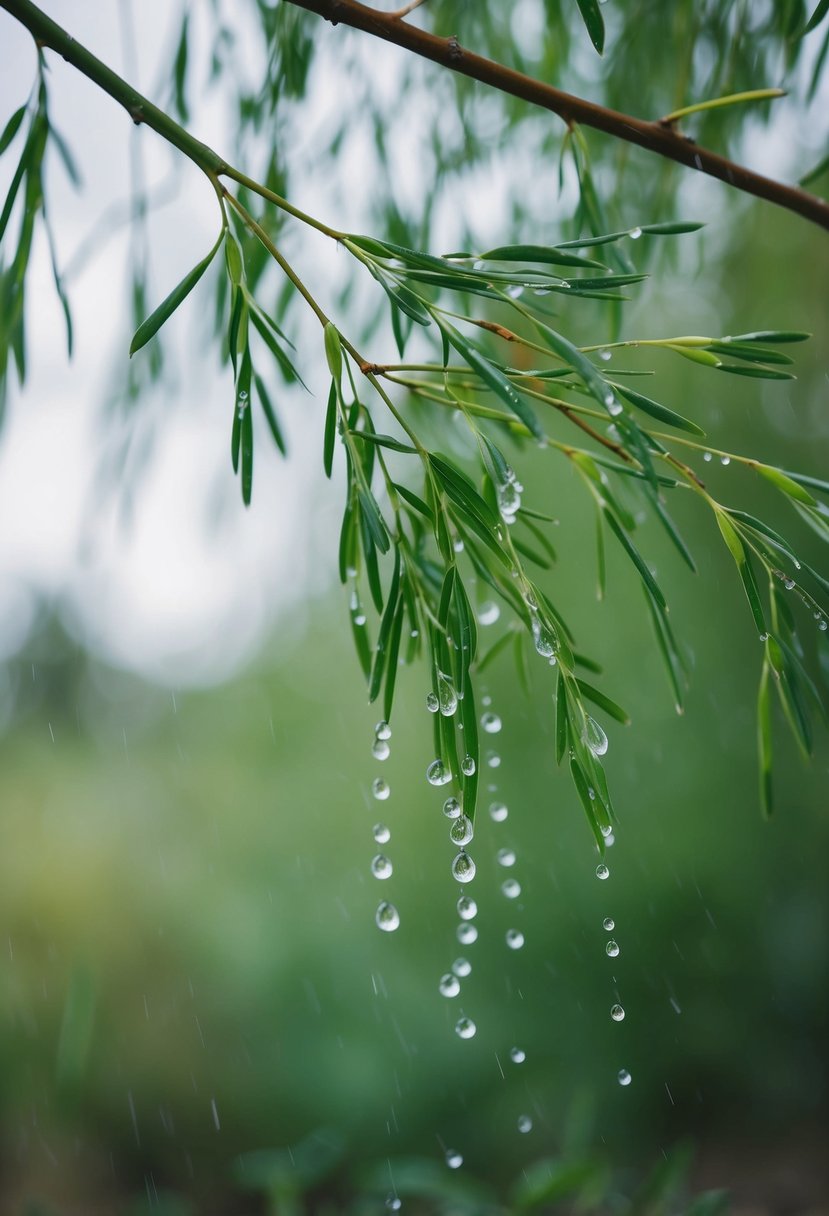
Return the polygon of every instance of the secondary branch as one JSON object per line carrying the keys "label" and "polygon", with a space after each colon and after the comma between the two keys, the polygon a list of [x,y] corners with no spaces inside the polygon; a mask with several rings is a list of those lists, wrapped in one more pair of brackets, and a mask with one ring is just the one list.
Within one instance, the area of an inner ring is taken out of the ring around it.
{"label": "secondary branch", "polygon": [[353,0],[288,0],[296,6],[317,14],[334,24],[344,24],[385,40],[452,70],[555,113],[568,124],[578,123],[647,149],[663,157],[718,179],[737,189],[794,212],[829,231],[829,203],[803,190],[766,177],[700,146],[676,131],[671,123],[646,121],[579,98],[474,53],[461,46],[456,36],[444,39],[401,20],[397,14],[386,14]]}

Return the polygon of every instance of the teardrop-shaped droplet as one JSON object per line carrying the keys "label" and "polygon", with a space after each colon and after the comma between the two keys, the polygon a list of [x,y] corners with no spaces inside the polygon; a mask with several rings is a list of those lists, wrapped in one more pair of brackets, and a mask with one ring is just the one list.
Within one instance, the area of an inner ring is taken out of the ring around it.
{"label": "teardrop-shaped droplet", "polygon": [[458,979],[453,973],[446,973],[441,978],[439,982],[439,990],[440,994],[447,998],[454,998],[460,993],[460,984]]}
{"label": "teardrop-shaped droplet", "polygon": [[375,916],[375,920],[378,927],[385,932],[390,932],[394,931],[399,927],[400,921],[399,913],[393,904],[384,900],[378,907]]}
{"label": "teardrop-shaped droplet", "polygon": [[625,1009],[618,1003],[611,1006],[610,1014],[612,1019],[617,1022],[621,1022],[625,1017]]}
{"label": "teardrop-shaped droplet", "polygon": [[459,942],[463,945],[471,945],[477,940],[478,934],[478,930],[476,926],[470,922],[462,922],[457,927],[456,932],[456,936]]}
{"label": "teardrop-shaped droplet", "polygon": [[518,1064],[523,1063],[526,1058],[526,1054],[524,1050],[516,1046],[510,1050],[510,1058],[513,1063]]}
{"label": "teardrop-shaped droplet", "polygon": [[502,894],[509,899],[516,899],[521,893],[521,887],[519,882],[513,878],[508,878],[501,885]]}
{"label": "teardrop-shaped droplet", "polygon": [[470,755],[466,755],[461,763],[461,768],[464,775],[469,776],[475,775],[476,767],[476,760]]}
{"label": "teardrop-shaped droplet", "polygon": [[429,783],[434,786],[442,786],[451,781],[451,773],[442,760],[436,759],[428,767],[426,776]]}
{"label": "teardrop-shaped droplet", "polygon": [[473,1020],[466,1016],[463,1016],[456,1021],[455,1030],[457,1035],[463,1039],[470,1039],[475,1036],[477,1028]]}
{"label": "teardrop-shaped droplet", "polygon": [[486,763],[489,768],[498,768],[501,763],[501,756],[493,750],[488,750],[486,754]]}
{"label": "teardrop-shaped droplet", "polygon": [[603,927],[605,931],[610,932],[614,930],[615,926],[615,922],[612,918],[608,917],[603,920]]}
{"label": "teardrop-shaped droplet", "polygon": [[387,782],[382,778],[377,777],[372,784],[372,792],[375,799],[380,801],[384,801],[388,799],[390,795],[390,788]]}
{"label": "teardrop-shaped droplet", "polygon": [[506,933],[506,943],[510,949],[517,950],[522,948],[525,941],[524,935],[519,929],[509,929]]}
{"label": "teardrop-shaped droplet", "polygon": [[372,859],[371,866],[372,873],[377,879],[384,880],[392,876],[393,867],[389,858],[382,854],[378,854]]}
{"label": "teardrop-shaped droplet", "polygon": [[456,905],[458,913],[462,920],[473,920],[477,914],[478,909],[476,901],[470,896],[466,895],[461,895],[458,900]]}
{"label": "teardrop-shaped droplet", "polygon": [[491,819],[496,822],[503,822],[508,816],[508,808],[503,802],[495,802],[490,805],[489,812]]}
{"label": "teardrop-shaped droplet", "polygon": [[630,1085],[632,1078],[628,1070],[624,1069],[620,1069],[617,1075],[617,1079],[619,1084],[624,1087]]}
{"label": "teardrop-shaped droplet", "polygon": [[528,1115],[524,1114],[518,1117],[517,1125],[519,1132],[523,1134],[527,1134],[532,1130],[533,1124],[532,1118]]}
{"label": "teardrop-shaped droplet", "polygon": [[440,713],[444,716],[453,716],[457,710],[458,700],[457,693],[450,677],[438,670],[437,677],[437,691]]}
{"label": "teardrop-shaped droplet", "polygon": [[634,240],[638,239],[642,236],[642,231],[641,227],[637,226],[629,230],[629,237]]}
{"label": "teardrop-shaped droplet", "polygon": [[383,740],[387,740],[391,738],[392,732],[390,727],[387,721],[382,720],[375,725],[375,734],[378,739]]}
{"label": "teardrop-shaped droplet", "polygon": [[373,826],[373,839],[379,844],[385,844],[390,840],[391,836],[390,829],[384,824],[378,823]]}
{"label": "teardrop-shaped droplet", "polygon": [[609,876],[609,869],[604,863],[600,863],[596,869],[596,876],[601,880],[606,880]]}
{"label": "teardrop-shaped droplet", "polygon": [[534,645],[537,652],[541,657],[548,659],[554,655],[556,647],[554,637],[548,628],[541,620],[537,613],[531,613],[531,628]]}
{"label": "teardrop-shaped droplet", "polygon": [[468,977],[472,970],[471,963],[463,957],[459,957],[453,962],[451,970],[456,977],[463,978]]}
{"label": "teardrop-shaped droplet", "polygon": [[592,754],[598,757],[604,755],[608,749],[608,740],[606,734],[601,726],[592,717],[588,716],[586,720],[585,733],[585,741]]}
{"label": "teardrop-shaped droplet", "polygon": [[481,726],[486,733],[493,734],[500,732],[502,725],[501,717],[493,712],[487,712],[481,716]]}
{"label": "teardrop-shaped droplet", "polygon": [[390,754],[390,747],[387,741],[378,737],[375,740],[372,746],[372,754],[375,759],[382,761],[388,758]]}
{"label": "teardrop-shaped droplet", "polygon": [[618,956],[620,952],[620,948],[615,940],[611,939],[606,943],[606,952],[608,956],[614,958]]}
{"label": "teardrop-shaped droplet", "polygon": [[498,604],[493,601],[489,601],[480,606],[477,615],[478,623],[486,627],[496,623],[500,617],[500,608]]}
{"label": "teardrop-shaped droplet", "polygon": [[468,883],[475,877],[476,869],[475,863],[468,853],[462,850],[456,856],[453,860],[451,869],[453,877],[460,883]]}
{"label": "teardrop-shaped droplet", "polygon": [[496,859],[499,865],[509,868],[515,864],[516,858],[516,853],[511,849],[507,848],[503,848],[496,854]]}
{"label": "teardrop-shaped droplet", "polygon": [[444,802],[443,808],[443,812],[446,817],[451,820],[455,820],[459,818],[461,814],[461,805],[457,798],[451,797]]}
{"label": "teardrop-shaped droplet", "polygon": [[450,1169],[455,1170],[461,1167],[463,1163],[463,1158],[461,1154],[455,1150],[451,1149],[447,1149],[445,1156],[446,1164]]}
{"label": "teardrop-shaped droplet", "polygon": [[433,692],[428,692],[426,699],[426,706],[429,712],[433,714],[439,712],[439,701],[437,695]]}
{"label": "teardrop-shaped droplet", "polygon": [[450,830],[450,841],[460,847],[467,845],[472,839],[474,834],[474,830],[472,822],[467,816],[462,814],[452,824]]}

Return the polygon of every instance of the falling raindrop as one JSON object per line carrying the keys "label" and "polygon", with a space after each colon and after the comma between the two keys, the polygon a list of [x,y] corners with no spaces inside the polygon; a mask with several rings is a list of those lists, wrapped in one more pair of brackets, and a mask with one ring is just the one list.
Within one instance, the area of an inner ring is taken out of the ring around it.
{"label": "falling raindrop", "polygon": [[496,623],[500,617],[500,608],[498,604],[493,601],[487,601],[479,608],[477,616],[478,622],[483,626],[488,626]]}
{"label": "falling raindrop", "polygon": [[510,1058],[513,1063],[518,1064],[523,1063],[526,1058],[526,1053],[522,1048],[515,1046],[510,1051]]}
{"label": "falling raindrop", "polygon": [[488,712],[481,716],[481,726],[486,733],[493,734],[500,732],[502,725],[501,719],[495,712]]}
{"label": "falling raindrop", "polygon": [[501,758],[499,754],[492,750],[486,752],[486,762],[488,767],[493,768],[498,768],[501,763]]}
{"label": "falling raindrop", "polygon": [[469,922],[463,922],[456,928],[456,937],[462,945],[471,945],[477,940],[478,934],[478,930],[476,926]]}
{"label": "falling raindrop", "polygon": [[519,1132],[523,1134],[527,1134],[532,1130],[533,1124],[532,1118],[528,1115],[524,1114],[518,1117],[517,1125]]}
{"label": "falling raindrop", "polygon": [[619,1084],[624,1087],[630,1085],[632,1078],[628,1070],[624,1069],[620,1069],[617,1075],[617,1079]]}
{"label": "falling raindrop", "polygon": [[614,930],[615,926],[615,922],[612,918],[608,917],[603,920],[603,927],[605,931],[610,932]]}
{"label": "falling raindrop", "polygon": [[496,859],[499,865],[509,868],[515,864],[516,858],[516,853],[511,849],[507,848],[503,848],[496,854]]}
{"label": "falling raindrop", "polygon": [[440,994],[447,998],[454,998],[460,993],[460,984],[457,976],[451,973],[446,973],[441,978],[439,982],[439,990]]}
{"label": "falling raindrop", "polygon": [[455,1030],[457,1035],[463,1039],[470,1039],[475,1036],[477,1027],[474,1022],[468,1016],[463,1016],[456,1021]]}
{"label": "falling raindrop", "polygon": [[467,883],[471,881],[475,877],[476,869],[474,861],[466,852],[462,850],[456,856],[453,860],[451,869],[454,877],[458,882]]}
{"label": "falling raindrop", "polygon": [[387,782],[382,778],[377,777],[372,784],[372,792],[375,799],[379,801],[384,801],[388,799],[390,795],[390,788]]}
{"label": "falling raindrop", "polygon": [[461,768],[464,775],[469,776],[475,775],[476,767],[476,763],[474,758],[470,755],[466,755],[461,764]]}
{"label": "falling raindrop", "polygon": [[375,725],[375,734],[378,739],[383,740],[387,740],[391,738],[392,732],[390,727],[387,721],[382,720]]}
{"label": "falling raindrop", "polygon": [[521,893],[521,887],[519,882],[513,878],[508,878],[501,885],[502,894],[509,899],[516,899]]}
{"label": "falling raindrop", "polygon": [[477,903],[473,898],[467,895],[461,895],[456,903],[458,914],[462,919],[467,921],[474,919],[478,911]]}
{"label": "falling raindrop", "polygon": [[522,948],[525,940],[524,935],[520,930],[514,929],[509,929],[506,933],[506,943],[509,948],[513,950],[517,950]]}
{"label": "falling raindrop", "polygon": [[585,726],[585,741],[592,754],[598,757],[604,755],[608,749],[608,739],[602,727],[591,717],[587,715]]}
{"label": "falling raindrop", "polygon": [[378,737],[375,740],[372,747],[372,754],[375,759],[382,761],[388,758],[390,754],[390,747],[387,741]]}
{"label": "falling raindrop", "polygon": [[625,1011],[620,1004],[615,1004],[611,1007],[610,1014],[612,1019],[617,1022],[621,1022],[625,1017]]}
{"label": "falling raindrop", "polygon": [[443,813],[448,819],[455,820],[461,815],[461,807],[458,799],[454,797],[450,797],[444,802],[443,809]]}
{"label": "falling raindrop", "polygon": [[614,958],[618,956],[620,952],[620,949],[617,943],[614,939],[610,939],[606,945],[606,952],[608,956]]}
{"label": "falling raindrop", "polygon": [[428,766],[426,775],[428,782],[434,786],[442,786],[451,781],[451,773],[441,759],[436,759]]}
{"label": "falling raindrop", "polygon": [[491,819],[496,822],[503,822],[508,816],[508,807],[503,803],[499,802],[495,802],[490,805],[489,812]]}
{"label": "falling raindrop", "polygon": [[387,879],[392,875],[393,869],[391,861],[384,854],[378,854],[372,859],[371,866],[372,874],[378,879],[383,880]]}
{"label": "falling raindrop", "polygon": [[455,976],[459,978],[466,978],[471,974],[472,968],[468,960],[462,957],[458,957],[454,962],[451,969]]}
{"label": "falling raindrop", "polygon": [[459,1152],[450,1149],[446,1151],[445,1157],[446,1163],[450,1169],[456,1170],[462,1166],[463,1162],[463,1157]]}
{"label": "falling raindrop", "polygon": [[600,863],[596,869],[596,876],[601,880],[606,880],[609,876],[609,869],[604,863]]}
{"label": "falling raindrop", "polygon": [[428,692],[426,699],[426,707],[430,713],[437,713],[439,709],[439,701],[437,695],[433,692]]}
{"label": "falling raindrop", "polygon": [[455,819],[450,828],[450,840],[457,846],[462,847],[468,844],[472,839],[474,834],[474,830],[472,822],[466,815],[462,815]]}
{"label": "falling raindrop", "polygon": [[399,927],[400,921],[399,913],[393,904],[384,900],[378,907],[375,916],[375,920],[378,927],[385,932],[390,932],[394,931]]}
{"label": "falling raindrop", "polygon": [[437,677],[437,691],[440,713],[444,716],[448,717],[455,714],[458,703],[457,693],[450,677],[438,670]]}

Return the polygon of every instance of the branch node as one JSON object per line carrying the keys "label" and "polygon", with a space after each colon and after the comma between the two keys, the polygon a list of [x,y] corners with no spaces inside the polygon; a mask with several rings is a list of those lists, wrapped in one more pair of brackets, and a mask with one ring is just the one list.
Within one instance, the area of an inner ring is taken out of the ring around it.
{"label": "branch node", "polygon": [[456,35],[452,35],[447,41],[448,56],[451,62],[458,62],[463,58],[464,52]]}

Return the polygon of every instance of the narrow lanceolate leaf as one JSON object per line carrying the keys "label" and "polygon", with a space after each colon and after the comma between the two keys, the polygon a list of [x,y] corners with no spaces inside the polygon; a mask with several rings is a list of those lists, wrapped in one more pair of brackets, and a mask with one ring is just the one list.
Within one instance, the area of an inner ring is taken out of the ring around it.
{"label": "narrow lanceolate leaf", "polygon": [[561,665],[558,669],[556,697],[556,762],[560,765],[567,749],[569,731],[566,692],[566,684]]}
{"label": "narrow lanceolate leaf", "polygon": [[644,560],[629,538],[626,532],[610,510],[605,507],[603,511],[604,517],[611,530],[625,549],[650,593],[662,609],[666,607],[665,597]]}
{"label": "narrow lanceolate leaf", "polygon": [[498,247],[480,255],[481,260],[494,261],[523,262],[558,265],[596,269],[606,269],[603,264],[594,260],[567,252],[561,248],[529,244],[520,244]]}
{"label": "narrow lanceolate leaf", "polygon": [[764,661],[758,693],[758,709],[757,730],[761,807],[766,818],[770,817],[773,809],[772,764],[772,734],[770,680],[770,665]]}
{"label": "narrow lanceolate leaf", "polygon": [[354,437],[377,446],[405,454],[416,454],[417,450],[412,446],[394,438],[388,435],[371,432],[361,431],[352,431]]}
{"label": "narrow lanceolate leaf", "polygon": [[802,31],[802,35],[808,34],[820,24],[829,12],[829,0],[819,0],[819,1],[804,27]]}
{"label": "narrow lanceolate leaf", "polygon": [[328,322],[324,328],[324,341],[326,357],[333,381],[338,385],[342,375],[342,352],[339,332],[332,323]]}
{"label": "narrow lanceolate leaf", "polygon": [[604,46],[605,34],[604,20],[598,0],[576,0],[584,23],[592,43],[598,53],[602,54]]}
{"label": "narrow lanceolate leaf", "polygon": [[369,701],[373,702],[379,694],[386,666],[389,642],[397,606],[400,581],[400,552],[398,548],[395,552],[395,564],[378,635],[369,688]]}
{"label": "narrow lanceolate leaf", "polygon": [[741,538],[728,517],[721,511],[717,511],[717,521],[726,544],[736,564],[758,632],[762,636],[768,633],[759,592],[749,554],[745,547]]}
{"label": "narrow lanceolate leaf", "polygon": [[780,490],[791,498],[812,507],[817,507],[818,503],[805,487],[799,484],[780,470],[772,466],[757,464],[757,471]]}
{"label": "narrow lanceolate leaf", "polygon": [[616,720],[625,725],[630,724],[630,718],[625,710],[600,690],[577,677],[576,683],[582,695],[597,705]]}
{"label": "narrow lanceolate leaf", "polygon": [[588,357],[581,352],[577,347],[562,335],[539,320],[534,319],[534,324],[547,344],[554,352],[574,369],[588,390],[605,409],[612,413],[618,413],[618,400],[608,383]]}
{"label": "narrow lanceolate leaf", "polygon": [[558,247],[563,249],[593,247],[615,242],[629,237],[633,234],[642,235],[681,235],[698,231],[705,225],[698,222],[691,222],[678,221],[637,226],[633,229],[628,229],[597,236],[587,237],[561,243]]}
{"label": "narrow lanceolate leaf", "polygon": [[212,261],[223,239],[222,233],[206,257],[193,268],[144,322],[140,325],[132,339],[129,350],[130,357],[149,342],[194,288]]}
{"label": "narrow lanceolate leaf", "polygon": [[393,483],[394,487],[407,504],[422,515],[430,523],[434,523],[434,515],[431,509],[420,497],[403,485],[398,483]]}
{"label": "narrow lanceolate leaf", "polygon": [[325,476],[330,479],[332,472],[334,447],[336,435],[337,411],[337,383],[332,378],[328,399],[324,432],[323,457]]}
{"label": "narrow lanceolate leaf", "polygon": [[387,722],[391,719],[393,706],[395,685],[399,662],[399,653],[402,630],[405,612],[405,604],[402,595],[398,600],[397,608],[391,630],[388,647],[388,656],[386,664],[386,675],[384,691],[383,716]]}
{"label": "narrow lanceolate leaf", "polygon": [[614,388],[618,394],[650,416],[665,424],[698,436],[705,436],[704,430],[694,422],[685,418],[667,407],[625,386],[612,382]]}
{"label": "narrow lanceolate leaf", "polygon": [[19,129],[26,112],[26,106],[23,105],[11,115],[0,137],[0,156],[5,152],[13,140]]}
{"label": "narrow lanceolate leaf", "polygon": [[249,506],[251,501],[252,493],[253,465],[253,434],[252,411],[249,401],[243,411],[241,422],[241,475],[242,495],[245,506]]}
{"label": "narrow lanceolate leaf", "polygon": [[366,625],[365,613],[355,592],[351,605],[350,614],[353,636],[358,659],[365,678],[369,680],[371,669],[371,652]]}
{"label": "narrow lanceolate leaf", "polygon": [[473,347],[453,326],[441,320],[439,324],[445,337],[483,381],[516,415],[528,428],[537,439],[544,439],[544,433],[533,411],[508,378]]}

